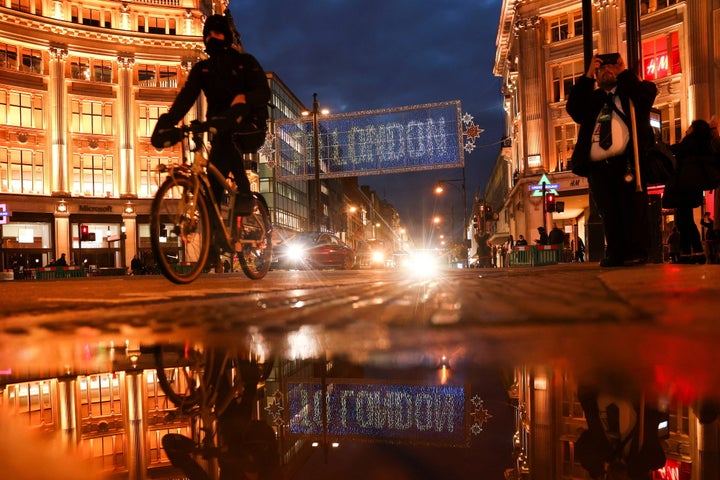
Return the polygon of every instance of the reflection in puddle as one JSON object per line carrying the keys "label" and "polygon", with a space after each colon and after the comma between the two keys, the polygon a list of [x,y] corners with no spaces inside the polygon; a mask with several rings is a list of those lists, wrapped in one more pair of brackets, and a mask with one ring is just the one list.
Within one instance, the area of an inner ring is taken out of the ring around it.
{"label": "reflection in puddle", "polygon": [[361,364],[323,350],[319,327],[302,327],[285,338],[270,340],[251,330],[244,345],[177,343],[84,344],[58,362],[37,363],[39,352],[29,352],[25,362],[3,365],[0,374],[0,397],[5,417],[1,423],[2,451],[13,461],[3,471],[5,478],[45,478],[50,464],[55,478],[182,478],[216,478],[223,470],[226,478],[258,478],[262,479],[385,478],[587,478],[611,470],[619,478],[643,478],[664,479],[717,478],[717,465],[704,458],[709,440],[717,437],[717,402],[704,396],[674,372],[656,365],[651,375],[602,371],[576,371],[560,365],[481,366],[455,351],[451,356],[395,355],[387,363],[378,355]]}

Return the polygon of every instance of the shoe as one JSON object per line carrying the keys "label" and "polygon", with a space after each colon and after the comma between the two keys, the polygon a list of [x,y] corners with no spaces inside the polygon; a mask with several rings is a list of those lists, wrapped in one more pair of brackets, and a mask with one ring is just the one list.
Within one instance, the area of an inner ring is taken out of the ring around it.
{"label": "shoe", "polygon": [[643,265],[647,263],[647,258],[643,257],[639,258],[636,258],[624,261],[622,265],[632,267],[635,266],[639,266]]}
{"label": "shoe", "polygon": [[237,193],[235,200],[235,214],[241,216],[245,216],[250,215],[253,211],[255,204],[255,197],[251,194]]}
{"label": "shoe", "polygon": [[607,258],[603,258],[600,262],[599,265],[604,268],[611,267],[618,267],[625,266],[624,262],[621,260],[608,257],[605,257]]}

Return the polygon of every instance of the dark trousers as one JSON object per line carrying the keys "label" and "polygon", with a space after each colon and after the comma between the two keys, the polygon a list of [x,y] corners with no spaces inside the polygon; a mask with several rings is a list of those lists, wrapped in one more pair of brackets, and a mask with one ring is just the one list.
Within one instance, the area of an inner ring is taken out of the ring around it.
{"label": "dark trousers", "polygon": [[[226,178],[231,171],[239,193],[250,193],[250,185],[246,175],[242,155],[238,150],[235,145],[230,134],[226,133],[217,135],[212,139],[212,147],[210,153],[210,160]],[[221,202],[225,188],[225,184],[221,184],[211,177],[210,179],[211,185],[216,201]]]}
{"label": "dark trousers", "polygon": [[624,178],[628,162],[624,156],[618,156],[605,161],[593,162],[588,178],[589,185],[595,202],[603,221],[607,248],[606,257],[615,262],[640,259],[647,259],[650,240],[648,199],[646,190],[637,193],[635,182],[627,183]]}
{"label": "dark trousers", "polygon": [[194,442],[190,438],[177,434],[165,434],[162,439],[162,445],[172,465],[178,468],[191,480],[209,480],[208,474],[193,458],[191,454],[194,452],[195,446]]}
{"label": "dark trousers", "polygon": [[699,254],[704,252],[699,231],[693,217],[693,207],[680,206],[676,208],[675,217],[676,225],[680,233],[680,252],[684,255],[689,255],[695,252]]}

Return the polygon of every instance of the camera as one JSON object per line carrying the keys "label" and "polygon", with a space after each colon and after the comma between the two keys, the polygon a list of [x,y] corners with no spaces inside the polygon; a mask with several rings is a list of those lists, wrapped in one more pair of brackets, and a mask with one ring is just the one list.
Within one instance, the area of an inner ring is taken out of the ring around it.
{"label": "camera", "polygon": [[619,53],[608,53],[606,54],[600,54],[597,56],[601,59],[602,65],[609,64],[617,64],[619,57]]}

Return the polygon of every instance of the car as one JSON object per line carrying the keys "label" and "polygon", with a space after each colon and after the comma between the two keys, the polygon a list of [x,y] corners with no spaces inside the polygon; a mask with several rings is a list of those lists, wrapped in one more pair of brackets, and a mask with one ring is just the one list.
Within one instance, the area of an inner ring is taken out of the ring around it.
{"label": "car", "polygon": [[380,240],[371,239],[363,242],[358,249],[357,254],[356,263],[359,268],[378,268],[391,267],[393,262],[393,255],[389,248],[388,249],[384,241]]}
{"label": "car", "polygon": [[273,269],[321,269],[326,268],[349,269],[355,266],[355,251],[334,234],[324,233],[299,233],[275,246],[273,250]]}

